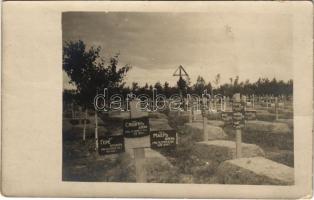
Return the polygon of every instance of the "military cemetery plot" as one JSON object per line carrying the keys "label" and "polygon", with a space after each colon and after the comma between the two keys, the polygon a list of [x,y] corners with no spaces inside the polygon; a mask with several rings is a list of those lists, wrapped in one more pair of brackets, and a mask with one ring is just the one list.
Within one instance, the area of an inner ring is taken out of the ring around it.
{"label": "military cemetery plot", "polygon": [[[278,40],[278,47],[269,48],[267,38],[256,32],[270,25],[260,17],[255,27],[247,30],[250,34],[247,38],[236,38],[243,31],[236,20],[228,27],[211,21],[218,17],[213,14],[199,13],[75,13],[63,13],[63,109],[62,146],[63,155],[62,166],[62,181],[167,183],[214,184],[273,185],[294,185],[294,147],[293,78],[291,74],[292,67],[286,62],[291,56],[291,44]],[[271,62],[266,61],[261,51],[267,51]],[[285,69],[282,73],[276,73],[275,67]],[[273,34],[272,29],[263,29],[268,34]],[[240,51],[235,45],[243,46]],[[281,55],[279,60],[278,53],[282,48]],[[288,37],[286,32],[280,37]],[[248,43],[255,45],[253,49]],[[289,27],[285,27],[289,33]]]}

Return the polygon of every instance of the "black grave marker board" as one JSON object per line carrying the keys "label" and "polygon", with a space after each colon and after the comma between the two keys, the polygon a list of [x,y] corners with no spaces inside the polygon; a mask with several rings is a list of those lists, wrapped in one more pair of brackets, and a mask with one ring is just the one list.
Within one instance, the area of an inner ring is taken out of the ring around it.
{"label": "black grave marker board", "polygon": [[100,155],[105,155],[112,154],[121,153],[125,151],[124,138],[124,136],[123,135],[119,135],[117,136],[104,136],[100,137],[98,141],[99,143],[99,148],[98,150]]}
{"label": "black grave marker board", "polygon": [[149,135],[149,118],[147,117],[140,117],[142,118],[125,119],[123,123],[123,132],[125,137],[130,138],[140,137]]}
{"label": "black grave marker board", "polygon": [[176,131],[174,130],[160,130],[156,131],[151,131],[150,136],[151,148],[155,149],[158,148],[175,148],[176,144]]}

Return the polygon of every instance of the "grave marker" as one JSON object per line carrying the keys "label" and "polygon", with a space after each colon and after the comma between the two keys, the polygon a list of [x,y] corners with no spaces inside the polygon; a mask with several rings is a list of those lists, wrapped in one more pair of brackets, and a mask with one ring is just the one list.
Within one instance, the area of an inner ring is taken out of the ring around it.
{"label": "grave marker", "polygon": [[[196,118],[196,114],[198,113],[196,113],[198,108],[197,103],[198,102],[193,101],[192,104],[192,111],[193,119],[194,121],[198,120]],[[196,106],[196,110],[195,108]]]}
{"label": "grave marker", "polygon": [[192,107],[190,111],[188,111],[189,115],[189,122],[190,124],[193,120],[192,116],[193,117],[192,111],[193,113],[192,109],[193,109]]}
{"label": "grave marker", "polygon": [[207,125],[207,118],[204,113],[203,118],[203,137],[204,141],[208,141]]}
{"label": "grave marker", "polygon": [[125,119],[123,125],[123,132],[125,137],[130,138],[140,137],[149,135],[149,121],[148,117],[140,117],[142,118],[137,118]]}
{"label": "grave marker", "polygon": [[[124,137],[125,136],[129,136],[135,139],[137,138],[135,137],[142,137],[148,135],[149,135],[149,122],[148,117],[140,117],[141,115],[141,110],[137,106],[140,100],[136,99],[131,101],[130,102],[130,119],[126,119],[123,124]],[[146,171],[144,166],[145,162],[145,151],[143,146],[141,146],[133,148],[135,162],[136,174],[136,182],[146,182],[147,180],[146,175]]]}
{"label": "grave marker", "polygon": [[243,128],[245,123],[245,120],[251,120],[256,119],[256,111],[254,110],[246,110],[245,105],[246,101],[246,97],[244,96],[242,97],[242,101],[239,93],[235,93],[233,97],[232,107],[232,111],[228,111],[222,112],[221,117],[223,121],[225,121],[226,125],[228,125],[232,124],[232,125],[236,130],[236,157],[239,158],[241,157],[242,133],[241,127],[242,128]]}
{"label": "grave marker", "polygon": [[152,149],[165,148],[174,148],[176,145],[176,131],[174,130],[160,130],[156,131],[151,131],[150,136],[151,147]]}
{"label": "grave marker", "polygon": [[226,96],[224,96],[223,99],[224,104],[223,105],[223,111],[227,110],[226,109]]}
{"label": "grave marker", "polygon": [[87,107],[85,110],[85,116],[84,120],[83,124],[84,122],[83,135],[83,140],[85,143],[86,137],[86,127],[88,114],[87,111]]}
{"label": "grave marker", "polygon": [[278,97],[275,97],[275,109],[276,119],[277,121],[279,117],[278,116]]}
{"label": "grave marker", "polygon": [[95,146],[96,152],[98,149],[98,119],[97,110],[95,110]]}
{"label": "grave marker", "polygon": [[124,136],[122,135],[119,135],[115,136],[103,136],[99,138],[99,154],[101,155],[105,155],[112,154],[121,153],[125,151],[124,138]]}
{"label": "grave marker", "polygon": [[202,102],[202,108],[203,124],[203,139],[204,141],[208,141],[207,125],[207,121],[206,110],[206,106],[207,98],[205,97],[203,97]]}
{"label": "grave marker", "polygon": [[244,123],[243,117],[242,114],[244,110],[244,108],[241,103],[240,95],[239,93],[235,93],[233,97],[233,102],[232,106],[233,110],[233,126],[235,127],[236,131],[236,158],[241,158],[241,154],[242,146],[241,148],[242,142],[242,133],[241,128],[242,122]]}

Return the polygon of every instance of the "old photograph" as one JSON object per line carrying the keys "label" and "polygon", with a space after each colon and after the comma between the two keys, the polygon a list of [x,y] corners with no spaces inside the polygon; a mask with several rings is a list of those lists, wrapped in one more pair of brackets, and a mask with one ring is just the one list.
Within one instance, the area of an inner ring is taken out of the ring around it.
{"label": "old photograph", "polygon": [[292,26],[290,16],[278,14],[270,15],[241,13],[235,17],[224,13],[189,12],[64,12],[62,16],[63,72],[62,181],[104,182],[125,182],[203,184],[283,185],[294,185],[294,136],[293,109]]}
{"label": "old photograph", "polygon": [[313,193],[313,3],[304,1],[93,1],[4,1],[2,14],[1,135],[1,194],[8,197],[124,198],[233,199],[310,199]]}

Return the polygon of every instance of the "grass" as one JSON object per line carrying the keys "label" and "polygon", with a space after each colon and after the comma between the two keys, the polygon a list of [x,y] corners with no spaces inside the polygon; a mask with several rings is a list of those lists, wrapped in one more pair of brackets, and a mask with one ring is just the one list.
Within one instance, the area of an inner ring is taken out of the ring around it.
{"label": "grass", "polygon": [[[134,162],[128,153],[117,154],[108,156],[100,156],[95,152],[94,131],[92,125],[87,130],[87,138],[86,142],[82,143],[82,127],[64,121],[63,126],[63,180],[66,181],[125,182],[136,182]],[[163,149],[157,150],[172,164],[172,168],[156,159],[150,159],[145,165],[147,172],[147,181],[155,183],[217,183],[216,171],[219,164],[216,160],[202,159],[193,153],[194,144],[190,139],[181,140],[175,149]],[[294,166],[293,157],[293,133],[290,138],[276,138],[270,133],[243,131],[242,138],[244,142],[258,144],[265,152],[265,157],[272,160],[292,167]],[[187,116],[168,115],[169,122],[170,126],[178,131],[179,136],[184,133],[180,129],[188,120]],[[108,132],[100,133],[100,135],[109,133],[112,129],[122,125],[122,122],[110,121],[107,115],[100,115]],[[235,132],[233,128],[227,127],[223,127],[228,136],[227,140],[235,140]],[[268,121],[274,121],[273,113],[262,116]],[[218,114],[210,115],[210,119],[218,119]]]}

